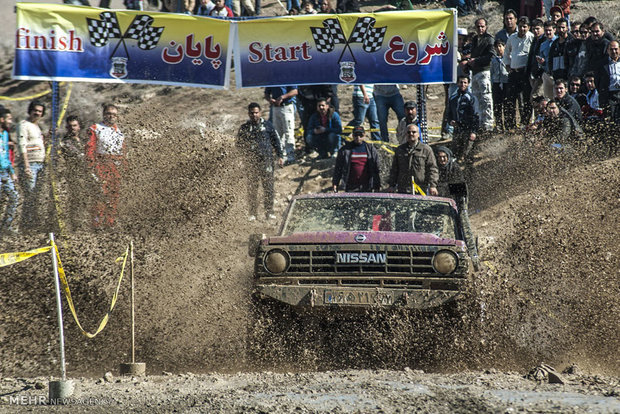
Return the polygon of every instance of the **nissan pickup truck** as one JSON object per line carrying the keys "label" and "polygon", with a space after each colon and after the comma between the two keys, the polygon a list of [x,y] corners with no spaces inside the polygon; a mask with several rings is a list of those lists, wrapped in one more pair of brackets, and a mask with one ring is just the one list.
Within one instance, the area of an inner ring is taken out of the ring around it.
{"label": "nissan pickup truck", "polygon": [[302,195],[293,198],[286,212],[278,235],[271,237],[256,234],[250,237],[249,252],[254,258],[254,295],[261,300],[267,299],[296,308],[341,307],[396,307],[426,309],[444,305],[460,298],[469,280],[471,251],[467,246],[462,217],[454,199],[404,194],[382,193],[325,193]]}

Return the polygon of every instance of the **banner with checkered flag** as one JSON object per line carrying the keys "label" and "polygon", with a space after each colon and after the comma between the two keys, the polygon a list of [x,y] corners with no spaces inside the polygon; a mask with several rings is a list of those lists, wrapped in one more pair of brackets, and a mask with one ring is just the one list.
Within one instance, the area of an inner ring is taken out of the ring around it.
{"label": "banner with checkered flag", "polygon": [[110,38],[122,38],[122,33],[115,12],[102,12],[99,16],[101,20],[86,18],[89,35],[91,44],[96,47],[101,47],[105,46]]}
{"label": "banner with checkered flag", "polygon": [[334,48],[335,44],[346,44],[346,39],[339,22],[337,19],[326,19],[322,22],[324,27],[310,27],[318,52],[325,53],[331,52]]}
{"label": "banner with checkered flag", "polygon": [[377,19],[367,16],[365,17],[359,17],[349,38],[348,43],[362,43],[362,47],[364,51],[370,53],[378,51],[381,47],[387,27],[386,26],[378,28],[374,27]]}

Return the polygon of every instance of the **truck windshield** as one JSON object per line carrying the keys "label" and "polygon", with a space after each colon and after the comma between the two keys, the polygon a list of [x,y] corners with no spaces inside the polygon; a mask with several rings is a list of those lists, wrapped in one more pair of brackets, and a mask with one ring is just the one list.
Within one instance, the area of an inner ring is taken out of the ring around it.
{"label": "truck windshield", "polygon": [[430,233],[443,238],[456,239],[456,212],[449,203],[432,200],[386,198],[363,198],[347,197],[345,198],[331,198],[297,199],[291,207],[282,235],[288,235],[300,232],[333,231],[374,231]]}

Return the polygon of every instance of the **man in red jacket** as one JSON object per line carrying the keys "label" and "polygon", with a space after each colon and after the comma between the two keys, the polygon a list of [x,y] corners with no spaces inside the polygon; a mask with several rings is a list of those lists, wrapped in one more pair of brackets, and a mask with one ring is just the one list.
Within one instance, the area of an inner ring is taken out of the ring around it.
{"label": "man in red jacket", "polygon": [[88,141],[86,147],[86,158],[88,166],[92,169],[101,187],[101,192],[94,204],[93,213],[93,227],[98,228],[104,226],[113,227],[116,223],[116,218],[120,189],[122,169],[126,166],[126,154],[124,136],[117,126],[118,108],[111,104],[103,104],[103,122],[92,125],[88,130]]}

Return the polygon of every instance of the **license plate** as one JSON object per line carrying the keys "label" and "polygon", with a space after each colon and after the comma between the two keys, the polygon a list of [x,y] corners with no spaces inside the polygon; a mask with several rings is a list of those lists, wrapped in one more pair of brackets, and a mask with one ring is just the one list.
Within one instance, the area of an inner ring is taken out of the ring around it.
{"label": "license plate", "polygon": [[380,305],[394,305],[394,293],[390,292],[351,290],[326,290],[324,293],[324,304],[331,304],[356,305],[369,305],[373,304]]}

